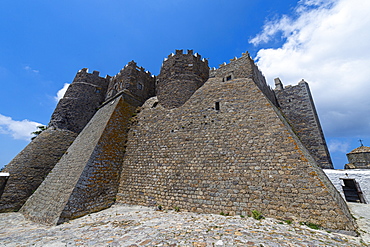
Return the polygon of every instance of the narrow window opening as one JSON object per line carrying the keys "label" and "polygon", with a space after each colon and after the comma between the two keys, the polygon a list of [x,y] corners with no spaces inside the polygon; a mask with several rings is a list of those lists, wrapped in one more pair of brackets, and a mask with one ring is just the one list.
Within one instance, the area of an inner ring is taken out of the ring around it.
{"label": "narrow window opening", "polygon": [[344,184],[342,187],[345,197],[346,201],[349,202],[366,203],[363,196],[362,192],[359,185],[355,180],[356,179],[342,179]]}
{"label": "narrow window opening", "polygon": [[158,104],[158,102],[155,102],[152,106],[151,108],[155,108]]}
{"label": "narrow window opening", "polygon": [[143,85],[140,83],[138,83],[137,86],[138,89],[141,90],[143,89]]}
{"label": "narrow window opening", "polygon": [[215,102],[215,110],[218,110],[216,111],[220,110],[220,102]]}
{"label": "narrow window opening", "polygon": [[226,81],[228,81],[232,79],[232,76],[231,75],[226,77]]}

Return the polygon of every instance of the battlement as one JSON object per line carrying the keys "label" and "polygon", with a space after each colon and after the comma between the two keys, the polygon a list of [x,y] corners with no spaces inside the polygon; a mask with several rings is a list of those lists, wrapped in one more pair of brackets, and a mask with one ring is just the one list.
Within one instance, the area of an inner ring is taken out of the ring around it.
{"label": "battlement", "polygon": [[120,71],[120,72],[115,75],[111,78],[111,80],[115,80],[113,78],[119,77],[127,67],[130,67],[136,69],[138,71],[144,72],[145,73],[152,77],[154,77],[154,75],[153,75],[148,71],[144,69],[146,68],[139,66],[141,67],[137,66],[137,63],[133,60],[129,62],[127,62],[129,63],[125,65]]}
{"label": "battlement", "polygon": [[[194,50],[189,50],[188,48],[187,53],[183,53],[185,52],[181,49],[179,50],[175,50],[175,53],[172,53],[167,56],[167,58],[164,58],[164,62],[174,57],[177,57],[178,60],[180,57],[184,58],[185,56],[189,57],[193,56],[192,57],[196,59],[196,61],[200,61],[208,64],[208,60],[202,57],[200,54],[196,53],[194,55]],[[163,64],[162,65],[163,67]]]}

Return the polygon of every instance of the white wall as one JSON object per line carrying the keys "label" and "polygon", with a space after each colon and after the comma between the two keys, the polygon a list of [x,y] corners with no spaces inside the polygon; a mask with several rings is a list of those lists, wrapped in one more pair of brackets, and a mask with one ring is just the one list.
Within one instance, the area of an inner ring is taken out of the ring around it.
{"label": "white wall", "polygon": [[344,178],[355,179],[355,180],[359,185],[363,193],[366,203],[370,203],[370,169],[340,169],[342,170],[334,169],[323,169],[323,170],[328,177],[342,196],[345,199],[342,187],[343,183],[341,179],[339,178]]}

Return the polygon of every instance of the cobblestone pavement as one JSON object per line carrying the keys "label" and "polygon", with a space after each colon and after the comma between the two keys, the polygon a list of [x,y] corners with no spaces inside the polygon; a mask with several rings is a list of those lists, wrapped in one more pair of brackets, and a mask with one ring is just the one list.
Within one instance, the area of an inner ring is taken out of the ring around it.
{"label": "cobblestone pavement", "polygon": [[26,220],[20,213],[6,213],[0,214],[0,246],[132,246],[191,246],[195,247],[218,246],[308,246],[363,246],[361,238],[318,230],[314,230],[294,222],[290,224],[274,219],[268,218],[261,220],[256,220],[250,217],[213,215],[209,214],[200,214],[187,212],[163,211],[156,211],[152,208],[136,206],[115,205],[111,208],[56,226],[49,227],[36,224]]}

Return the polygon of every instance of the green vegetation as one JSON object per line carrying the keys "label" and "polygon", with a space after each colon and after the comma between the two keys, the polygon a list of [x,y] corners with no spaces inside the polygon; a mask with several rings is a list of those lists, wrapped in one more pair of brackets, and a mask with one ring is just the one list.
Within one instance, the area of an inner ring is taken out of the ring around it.
{"label": "green vegetation", "polygon": [[320,225],[309,222],[300,222],[300,225],[305,225],[312,229],[313,229],[317,230],[321,228],[321,227]]}
{"label": "green vegetation", "polygon": [[47,129],[47,126],[39,125],[41,126],[37,126],[38,130],[35,131],[30,134],[36,135],[30,139],[33,140],[40,134],[45,130]]}
{"label": "green vegetation", "polygon": [[256,210],[252,210],[251,213],[252,213],[252,217],[257,220],[264,219],[264,218],[260,212]]}

